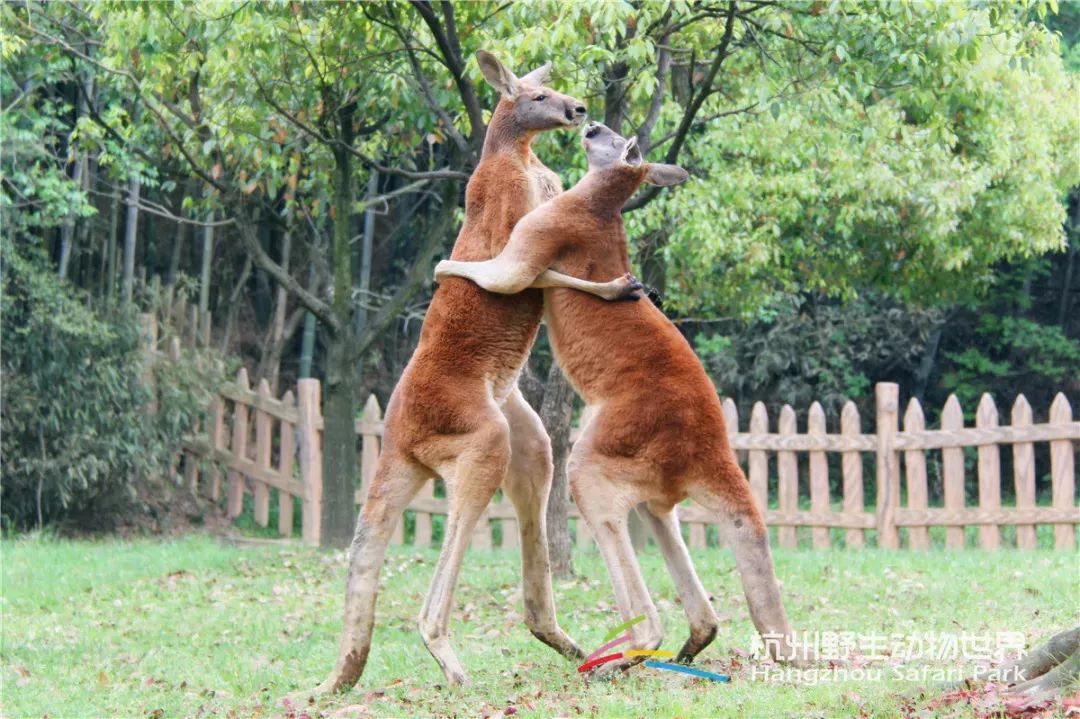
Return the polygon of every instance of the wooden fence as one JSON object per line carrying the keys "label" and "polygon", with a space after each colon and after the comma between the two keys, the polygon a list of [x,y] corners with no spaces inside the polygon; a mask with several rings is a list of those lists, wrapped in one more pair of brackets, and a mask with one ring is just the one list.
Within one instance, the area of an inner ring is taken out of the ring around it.
{"label": "wooden fence", "polygon": [[[1031,407],[1022,395],[1011,408],[1011,425],[1002,425],[992,397],[984,394],[973,426],[965,427],[961,406],[954,396],[945,405],[939,429],[926,429],[921,405],[912,399],[901,418],[897,384],[883,383],[876,385],[876,433],[864,434],[857,407],[849,401],[841,412],[839,433],[829,433],[823,408],[816,402],[809,409],[806,432],[798,433],[794,408],[783,406],[773,430],[764,404],[755,404],[745,433],[732,400],[723,403],[733,448],[737,450],[756,499],[782,547],[797,547],[797,528],[808,527],[813,548],[829,548],[842,534],[844,546],[863,547],[870,529],[876,533],[878,547],[900,548],[903,531],[912,550],[930,547],[929,527],[944,527],[946,548],[964,548],[966,526],[978,526],[978,545],[989,550],[1002,546],[1002,526],[1015,525],[1016,546],[1027,550],[1036,547],[1035,525],[1053,525],[1054,546],[1062,550],[1075,547],[1080,511],[1076,504],[1076,443],[1080,438],[1080,427],[1065,396],[1059,393],[1050,408],[1048,423],[1033,424]],[[318,543],[322,495],[322,421],[319,381],[300,379],[296,393],[273,399],[265,380],[253,390],[243,369],[235,381],[222,388],[213,406],[209,433],[188,443],[183,458],[184,476],[194,491],[204,491],[216,501],[223,491],[223,468],[228,513],[234,517],[242,513],[245,492],[252,494],[255,522],[265,527],[269,522],[272,491],[278,493],[278,532],[293,534],[293,497],[300,498],[302,535],[306,542]],[[380,406],[372,395],[355,425],[362,484],[354,498],[359,506],[375,470],[383,428]],[[517,547],[516,519],[511,503],[497,496],[476,529],[473,547],[493,547],[493,522],[501,523],[501,547]],[[431,545],[435,517],[447,513],[447,500],[436,496],[435,484],[429,482],[408,508],[414,515],[413,545]],[[713,517],[699,506],[687,504],[679,508],[691,547],[705,547]],[[1048,442],[1052,506],[1036,506],[1035,443]],[[1001,452],[1011,452],[1015,507],[1001,506]],[[976,447],[977,496],[966,497],[964,447]],[[876,506],[872,512],[864,506],[864,456],[873,455]],[[842,476],[840,497],[830,495],[828,452],[840,454],[833,466]],[[929,507],[930,480],[939,481],[943,507]],[[775,463],[776,506],[769,508],[769,462]],[[578,546],[592,544],[583,521],[575,521]],[[807,482],[809,509],[799,507],[800,485]],[[403,542],[403,523],[397,524],[395,542]],[[800,476],[800,453],[807,471]],[[941,471],[927,473],[930,462]]]}

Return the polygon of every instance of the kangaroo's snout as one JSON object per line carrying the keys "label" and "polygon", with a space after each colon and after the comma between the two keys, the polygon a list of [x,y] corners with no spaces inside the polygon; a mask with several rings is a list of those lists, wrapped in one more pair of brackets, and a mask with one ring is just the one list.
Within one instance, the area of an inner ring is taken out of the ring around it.
{"label": "kangaroo's snout", "polygon": [[587,112],[586,107],[576,100],[572,98],[566,98],[569,100],[564,109],[564,115],[566,122],[573,125],[577,125],[584,121]]}

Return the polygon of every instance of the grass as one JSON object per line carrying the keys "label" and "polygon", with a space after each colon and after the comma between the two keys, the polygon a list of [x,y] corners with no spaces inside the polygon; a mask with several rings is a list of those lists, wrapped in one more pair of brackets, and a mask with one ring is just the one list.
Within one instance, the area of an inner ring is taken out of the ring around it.
{"label": "grass", "polygon": [[[345,558],[296,546],[237,548],[200,535],[173,541],[72,542],[30,538],[2,541],[3,581],[0,715],[7,717],[282,716],[284,694],[316,685],[332,665],[340,628]],[[734,674],[731,684],[719,684],[637,666],[614,681],[585,685],[572,666],[533,639],[522,624],[517,554],[499,550],[469,553],[460,579],[452,627],[454,644],[474,683],[469,689],[449,689],[418,636],[414,622],[437,556],[433,550],[392,549],[383,575],[374,645],[364,677],[354,691],[303,709],[312,716],[423,716],[428,715],[607,716],[890,717],[922,710],[926,716],[976,716],[979,710],[962,704],[939,707],[905,698],[918,684],[892,679],[886,662],[875,663],[886,678],[873,681],[831,681],[812,685],[751,679],[748,660],[737,650],[749,648],[752,629],[730,555],[715,549],[695,551],[695,562],[722,621],[718,639],[697,661],[702,668]],[[1075,552],[930,552],[832,551],[776,551],[775,557],[792,623],[799,629],[883,634],[929,632],[971,635],[1020,630],[1030,643],[1077,622],[1080,580]],[[617,622],[604,566],[594,551],[576,556],[581,579],[555,583],[562,625],[590,652]],[[685,637],[685,623],[659,554],[649,548],[641,561],[669,636],[663,648],[677,649]]]}

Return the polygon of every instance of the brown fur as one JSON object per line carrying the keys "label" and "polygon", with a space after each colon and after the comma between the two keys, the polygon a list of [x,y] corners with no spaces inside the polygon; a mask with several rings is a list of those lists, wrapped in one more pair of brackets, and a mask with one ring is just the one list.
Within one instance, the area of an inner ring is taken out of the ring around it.
{"label": "brown fur", "polygon": [[[465,683],[466,676],[449,643],[449,614],[460,564],[476,523],[500,484],[518,512],[526,622],[533,634],[565,656],[577,658],[583,653],[557,624],[552,595],[545,523],[546,505],[551,478],[551,445],[536,413],[525,402],[515,384],[538,330],[544,298],[538,289],[507,297],[490,293],[463,279],[450,279],[437,290],[425,318],[418,346],[388,403],[382,452],[352,542],[343,631],[335,668],[317,691],[339,691],[352,686],[363,672],[370,647],[379,574],[390,535],[408,503],[425,482],[441,475],[448,490],[449,509],[442,551],[419,620],[421,636],[450,683]],[[578,124],[585,112],[577,100],[542,87],[546,66],[518,80],[487,53],[478,53],[482,71],[504,95],[491,118],[481,159],[467,186],[465,219],[451,256],[458,260],[486,260],[502,250],[520,217],[562,189],[558,177],[542,164],[529,147],[537,132]],[[621,278],[609,283],[574,283],[581,288],[614,298],[625,294],[629,285]]]}
{"label": "brown fur", "polygon": [[[626,619],[644,613],[648,620],[635,628],[635,648],[656,648],[662,639],[659,618],[644,585],[627,532],[626,519],[629,510],[642,504],[680,593],[691,625],[691,634],[679,657],[688,661],[716,635],[716,617],[688,558],[673,507],[689,496],[719,516],[725,539],[733,548],[754,623],[760,632],[783,638],[772,647],[783,659],[796,652],[772,566],[765,524],[730,447],[719,399],[697,356],[672,323],[651,302],[607,303],[571,289],[553,288],[544,290],[549,334],[560,365],[594,413],[572,451],[568,468],[575,501],[595,536],[611,574],[620,610]],[[576,186],[527,215],[518,224],[504,252],[491,261],[475,263],[442,262],[436,273],[466,277],[496,291],[516,291],[548,268],[585,280],[628,273],[630,266],[620,209],[655,167],[621,161],[595,166],[590,152],[590,172]],[[601,126],[618,148],[632,145]],[[598,131],[598,142],[609,139]]]}

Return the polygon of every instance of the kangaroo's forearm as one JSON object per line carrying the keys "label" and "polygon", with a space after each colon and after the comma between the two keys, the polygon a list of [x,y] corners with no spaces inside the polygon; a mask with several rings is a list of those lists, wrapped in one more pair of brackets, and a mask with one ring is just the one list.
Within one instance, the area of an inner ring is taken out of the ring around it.
{"label": "kangaroo's forearm", "polygon": [[442,281],[448,277],[459,277],[470,280],[485,290],[499,294],[516,294],[531,286],[539,273],[522,263],[513,263],[496,259],[484,261],[470,262],[447,260],[441,262],[435,267],[435,281]]}
{"label": "kangaroo's forearm", "polygon": [[629,298],[640,286],[636,281],[626,275],[607,282],[595,282],[581,279],[549,269],[539,275],[530,286],[534,288],[566,288],[581,291],[598,297],[605,300],[612,300]]}

